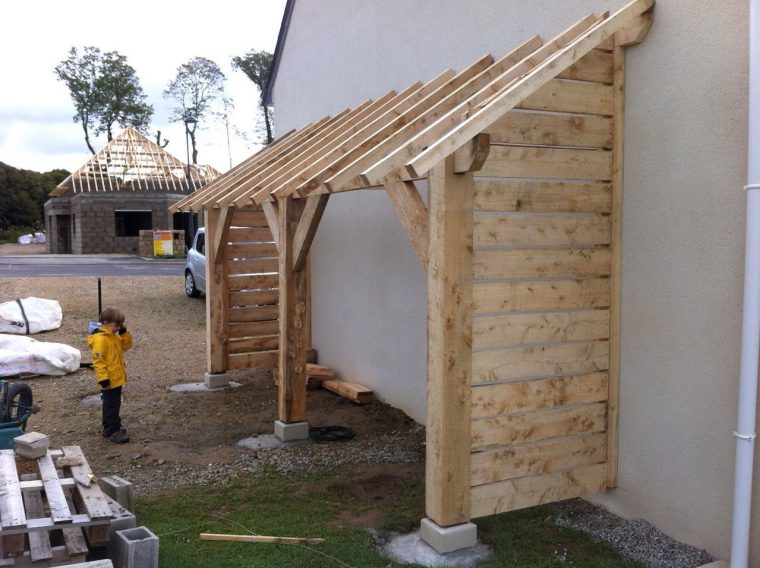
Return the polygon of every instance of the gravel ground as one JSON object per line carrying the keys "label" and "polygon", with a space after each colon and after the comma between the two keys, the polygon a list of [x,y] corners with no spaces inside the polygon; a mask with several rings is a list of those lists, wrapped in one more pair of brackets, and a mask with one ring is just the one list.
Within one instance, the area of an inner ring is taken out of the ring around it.
{"label": "gravel ground", "polygon": [[558,515],[556,521],[558,525],[581,530],[600,540],[608,543],[631,559],[643,562],[650,568],[695,568],[716,560],[705,551],[679,542],[666,535],[642,519],[626,520],[616,516],[605,510],[581,499],[572,499],[554,505]]}

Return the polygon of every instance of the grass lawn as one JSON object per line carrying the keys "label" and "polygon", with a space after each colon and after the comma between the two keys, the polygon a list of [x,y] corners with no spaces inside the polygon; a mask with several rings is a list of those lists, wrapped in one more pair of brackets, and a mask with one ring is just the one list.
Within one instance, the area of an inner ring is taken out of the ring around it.
{"label": "grass lawn", "polygon": [[[341,468],[334,471],[297,476],[257,478],[219,488],[195,488],[139,498],[137,506],[138,524],[147,526],[160,537],[160,566],[167,568],[214,566],[229,568],[280,567],[310,568],[347,566],[357,568],[399,566],[376,552],[375,541],[365,527],[371,526],[384,535],[391,531],[408,532],[416,528],[423,513],[424,494],[421,481],[417,479],[406,480],[386,497],[357,494],[344,479],[352,479]],[[479,539],[494,547],[494,557],[481,567],[557,567],[644,568],[643,564],[626,560],[609,547],[595,542],[582,533],[554,526],[552,507],[538,507],[477,520]],[[310,537],[323,537],[327,542],[317,546],[250,544],[199,541],[198,534],[202,532]]]}

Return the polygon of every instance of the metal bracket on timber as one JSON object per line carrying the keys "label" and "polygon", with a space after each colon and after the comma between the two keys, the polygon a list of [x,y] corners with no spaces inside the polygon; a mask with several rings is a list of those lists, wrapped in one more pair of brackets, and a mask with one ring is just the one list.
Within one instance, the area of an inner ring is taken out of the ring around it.
{"label": "metal bracket on timber", "polygon": [[329,194],[317,195],[306,198],[306,202],[293,239],[293,270],[298,271],[302,270],[304,266],[315,234],[328,200]]}
{"label": "metal bracket on timber", "polygon": [[486,133],[479,133],[463,146],[454,153],[454,173],[459,173],[474,172],[480,170],[488,157],[490,150],[490,134]]}
{"label": "metal bracket on timber", "polygon": [[429,225],[428,210],[413,181],[399,181],[395,179],[389,178],[384,183],[388,195],[423,269],[427,271],[428,261],[428,255]]}
{"label": "metal bracket on timber", "polygon": [[223,260],[224,256],[223,246],[227,241],[232,218],[235,210],[230,206],[222,208],[219,217],[217,229],[214,234],[213,240],[214,262],[217,264],[221,264]]}
{"label": "metal bracket on timber", "polygon": [[654,4],[650,9],[640,15],[615,34],[615,45],[621,47],[628,47],[636,45],[642,42],[652,25],[654,16]]}
{"label": "metal bracket on timber", "polygon": [[273,199],[265,200],[261,205],[268,225],[272,233],[275,246],[279,249],[280,234],[279,223],[279,210],[278,203]]}

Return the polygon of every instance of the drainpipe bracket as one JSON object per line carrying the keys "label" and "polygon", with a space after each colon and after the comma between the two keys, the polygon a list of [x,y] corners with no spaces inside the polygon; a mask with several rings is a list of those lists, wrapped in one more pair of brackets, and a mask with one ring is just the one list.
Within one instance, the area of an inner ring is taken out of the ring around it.
{"label": "drainpipe bracket", "polygon": [[756,433],[745,434],[741,434],[734,430],[733,434],[736,438],[749,441],[754,441],[756,437]]}

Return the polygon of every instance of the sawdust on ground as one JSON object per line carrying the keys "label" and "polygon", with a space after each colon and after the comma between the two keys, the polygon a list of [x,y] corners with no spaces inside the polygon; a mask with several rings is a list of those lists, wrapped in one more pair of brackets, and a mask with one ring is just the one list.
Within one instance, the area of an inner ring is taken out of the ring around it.
{"label": "sawdust on ground", "polygon": [[[243,385],[239,388],[202,393],[175,393],[168,390],[169,385],[202,381],[206,365],[205,344],[205,298],[191,299],[184,295],[182,277],[103,277],[103,305],[117,307],[126,313],[126,324],[135,337],[135,346],[125,354],[129,380],[124,392],[122,417],[131,437],[131,444],[116,445],[101,437],[100,407],[84,405],[82,400],[99,392],[92,369],[83,369],[63,377],[40,377],[27,380],[42,411],[30,418],[28,429],[49,434],[52,447],[80,445],[97,475],[113,474],[137,463],[143,468],[160,468],[175,465],[234,464],[243,448],[236,447],[236,441],[253,434],[272,433],[277,413],[277,391],[269,369],[231,371],[231,379]],[[91,361],[86,342],[87,323],[97,317],[97,277],[62,277],[58,278],[13,278],[0,281],[0,302],[31,296],[58,300],[62,305],[64,316],[62,328],[34,336],[39,340],[65,343],[82,350],[82,361]],[[354,429],[358,438],[369,438],[413,426],[413,422],[401,412],[377,402],[362,407],[322,389],[308,392],[307,419],[311,426],[344,425]]]}

